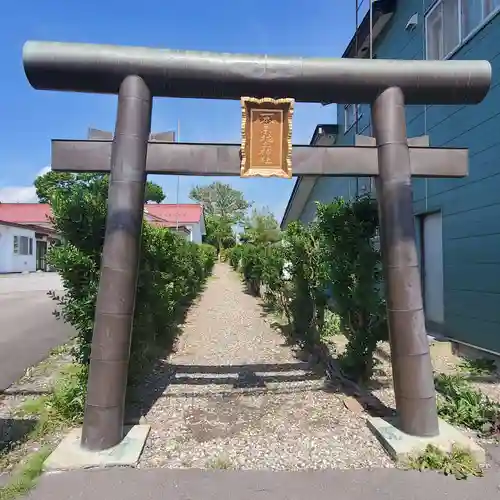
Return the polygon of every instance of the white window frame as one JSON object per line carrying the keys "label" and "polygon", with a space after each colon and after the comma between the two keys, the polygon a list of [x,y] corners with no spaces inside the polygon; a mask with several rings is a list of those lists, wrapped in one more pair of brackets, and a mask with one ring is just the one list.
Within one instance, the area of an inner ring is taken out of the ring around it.
{"label": "white window frame", "polygon": [[[469,33],[465,35],[463,32],[463,12],[462,5],[468,0],[437,0],[427,12],[425,15],[425,35],[426,59],[430,59],[429,54],[429,46],[428,21],[431,15],[438,9],[443,9],[443,2],[450,1],[456,2],[458,7],[458,42],[456,46],[438,59],[434,58],[433,60],[441,60],[450,58],[455,52],[474,36],[494,17],[500,13],[500,1],[496,7],[493,6],[496,0],[480,0],[481,6],[481,20],[477,25],[473,27]],[[491,4],[492,8],[491,13],[485,14],[488,4]],[[446,30],[444,22],[443,23],[442,30]],[[442,44],[444,48],[444,39]],[[443,36],[443,31],[442,31],[441,36]]]}
{"label": "white window frame", "polygon": [[[17,255],[22,255],[24,256],[33,255],[33,238],[26,236],[14,235],[13,242],[13,253]],[[26,248],[23,248],[23,242],[25,242]]]}
{"label": "white window frame", "polygon": [[[344,133],[346,133],[360,120],[363,115],[360,104],[348,104],[344,106]],[[349,124],[348,116],[351,110],[355,111],[354,112],[354,116],[353,120]]]}

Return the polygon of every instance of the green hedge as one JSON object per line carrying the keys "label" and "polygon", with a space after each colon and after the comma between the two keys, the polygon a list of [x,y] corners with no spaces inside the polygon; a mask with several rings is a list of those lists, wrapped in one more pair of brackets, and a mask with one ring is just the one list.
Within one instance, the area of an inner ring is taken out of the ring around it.
{"label": "green hedge", "polygon": [[[144,221],[131,352],[130,374],[135,376],[158,354],[172,348],[179,333],[177,326],[186,308],[202,288],[205,278],[209,275],[216,260],[216,249],[208,245],[198,245],[189,242],[166,228],[155,227]],[[62,296],[53,296],[61,305],[62,315],[77,331],[77,341],[73,353],[76,361],[85,366],[89,363],[90,349],[99,279],[107,209],[108,177],[103,175],[79,175],[64,188],[58,189],[52,200],[53,222],[55,228],[63,238],[63,243],[52,248],[48,255],[49,262],[61,276],[66,293]]]}
{"label": "green hedge", "polygon": [[339,198],[326,205],[318,204],[317,221],[307,226],[295,221],[288,225],[279,244],[264,246],[244,244],[231,250],[228,255],[231,266],[241,272],[244,280],[257,295],[263,289],[266,300],[288,319],[295,337],[303,345],[310,348],[319,345],[324,337],[340,331],[347,336],[348,342],[346,351],[340,358],[341,365],[346,375],[362,380],[370,378],[373,370],[374,352],[378,342],[387,337],[385,302],[380,292],[382,284],[381,258],[374,242],[378,232],[378,213],[375,200],[368,197],[361,197],[350,202]]}

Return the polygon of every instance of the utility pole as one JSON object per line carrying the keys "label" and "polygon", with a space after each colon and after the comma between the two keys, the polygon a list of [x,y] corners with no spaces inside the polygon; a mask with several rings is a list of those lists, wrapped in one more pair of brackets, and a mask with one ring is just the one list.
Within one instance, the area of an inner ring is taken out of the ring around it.
{"label": "utility pole", "polygon": [[[179,225],[179,197],[180,179],[180,175],[178,175],[177,178],[176,200],[176,230],[178,233]],[[180,121],[178,118],[177,127],[177,140],[175,141],[179,142],[180,136]]]}

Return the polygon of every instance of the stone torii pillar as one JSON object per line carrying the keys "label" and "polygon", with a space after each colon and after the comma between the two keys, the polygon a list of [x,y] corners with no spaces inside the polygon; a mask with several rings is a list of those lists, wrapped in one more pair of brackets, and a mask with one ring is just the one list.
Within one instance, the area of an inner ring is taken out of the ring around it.
{"label": "stone torii pillar", "polygon": [[405,128],[404,104],[471,104],[481,102],[488,92],[491,80],[491,65],[486,61],[404,61],[345,59],[312,59],[188,52],[141,48],[47,42],[27,42],[23,48],[24,69],[32,87],[39,89],[118,94],[118,116],[113,143],[102,141],[56,141],[53,145],[52,167],[57,170],[111,172],[106,238],[93,339],[89,383],[82,444],[86,449],[101,450],[117,445],[123,437],[123,406],[135,293],[135,287],[145,176],[146,172],[197,175],[240,175],[239,145],[175,144],[149,142],[152,96],[240,100],[241,96],[281,96],[304,102],[371,103],[376,147],[294,147],[292,163],[295,175],[379,176],[379,200],[381,216],[391,352],[394,361],[394,380],[400,429],[411,436],[434,436],[439,433],[430,359],[426,336],[417,263],[411,197],[411,176],[464,176],[467,169],[467,152],[463,150],[408,147]]}

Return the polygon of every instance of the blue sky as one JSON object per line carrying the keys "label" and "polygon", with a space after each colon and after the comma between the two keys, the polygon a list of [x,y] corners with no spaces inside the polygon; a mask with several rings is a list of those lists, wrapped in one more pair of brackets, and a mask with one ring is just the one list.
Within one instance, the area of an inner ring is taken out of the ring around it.
{"label": "blue sky", "polygon": [[[2,9],[3,28],[0,32],[1,61],[0,98],[0,201],[34,201],[31,185],[37,173],[50,164],[50,138],[85,138],[88,126],[113,131],[116,112],[116,96],[36,91],[29,86],[24,74],[21,57],[23,43],[30,39],[148,46],[178,49],[320,57],[340,57],[354,31],[354,0],[234,0],[162,2],[155,0],[133,2],[129,0],[89,0],[85,3],[56,0],[28,0],[24,2],[4,2]],[[240,104],[236,101],[172,99],[156,99],[154,105],[152,131],[157,132],[175,129],[179,121],[181,141],[198,142],[240,142]],[[294,180],[223,178],[258,206],[269,206],[279,219],[284,211]],[[316,125],[336,122],[336,105],[324,106],[298,103],[293,124],[293,143],[308,143]],[[149,176],[151,180],[160,183],[167,195],[166,203],[176,203],[176,176]],[[181,177],[179,202],[189,202],[188,193],[193,185],[212,182],[215,178]]]}

